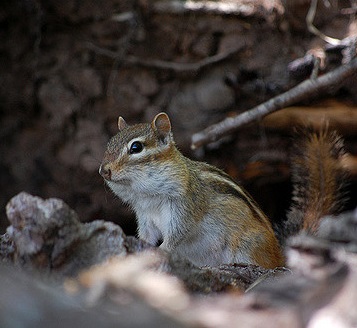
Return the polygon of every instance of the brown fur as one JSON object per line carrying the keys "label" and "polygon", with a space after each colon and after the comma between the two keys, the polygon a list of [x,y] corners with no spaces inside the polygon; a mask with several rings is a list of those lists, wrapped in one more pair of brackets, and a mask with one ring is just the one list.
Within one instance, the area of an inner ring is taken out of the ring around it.
{"label": "brown fur", "polygon": [[[106,179],[111,188],[136,210],[140,237],[154,244],[162,237],[164,250],[176,252],[198,265],[215,265],[228,261],[245,261],[268,268],[285,265],[280,245],[269,220],[246,191],[222,171],[205,163],[193,161],[183,156],[176,147],[171,132],[171,125],[167,114],[161,113],[155,117],[151,124],[139,124],[129,127],[121,117],[118,121],[119,133],[109,141],[100,171]],[[316,231],[320,217],[331,212],[336,206],[336,191],[339,187],[338,175],[340,151],[338,146],[340,138],[324,130],[318,133],[307,135],[298,147],[299,151],[294,158],[294,176],[296,187],[294,194],[294,201],[303,214],[299,217],[292,215],[295,219],[296,226],[312,232]],[[129,150],[133,140],[141,142],[145,151],[132,155]]]}
{"label": "brown fur", "polygon": [[292,159],[292,180],[294,185],[293,198],[293,204],[288,216],[288,224],[293,222],[294,227],[290,234],[293,234],[301,230],[314,234],[318,231],[320,220],[323,216],[336,213],[340,209],[343,202],[343,195],[342,190],[344,186],[345,174],[341,165],[341,160],[344,154],[342,139],[334,131],[330,131],[326,127],[316,132],[305,129],[303,136],[295,148],[295,154]]}

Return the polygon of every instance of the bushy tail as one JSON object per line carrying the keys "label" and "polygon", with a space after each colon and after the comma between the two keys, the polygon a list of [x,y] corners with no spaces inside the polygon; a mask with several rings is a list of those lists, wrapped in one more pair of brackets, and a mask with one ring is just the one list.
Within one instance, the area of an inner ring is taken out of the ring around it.
{"label": "bushy tail", "polygon": [[292,171],[293,193],[292,204],[287,216],[284,229],[284,239],[303,230],[312,234],[316,234],[322,217],[329,214],[335,214],[341,210],[345,200],[344,190],[346,178],[341,162],[342,157],[344,154],[343,139],[334,131],[330,131],[326,127],[317,132],[313,132],[308,129],[303,132],[298,132],[303,134],[296,146],[292,158]]}

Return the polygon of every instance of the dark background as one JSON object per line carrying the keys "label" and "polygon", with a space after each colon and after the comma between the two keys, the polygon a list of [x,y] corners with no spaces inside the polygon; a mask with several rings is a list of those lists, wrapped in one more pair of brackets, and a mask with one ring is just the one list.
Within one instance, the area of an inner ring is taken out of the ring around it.
{"label": "dark background", "polygon": [[[2,233],[8,225],[5,214],[5,205],[12,196],[23,190],[44,198],[55,197],[61,198],[77,211],[82,221],[101,219],[116,221],[129,233],[135,233],[135,224],[131,212],[117,200],[105,186],[97,171],[108,140],[117,130],[117,119],[120,114],[130,123],[149,121],[159,112],[166,111],[172,120],[174,135],[180,149],[188,156],[211,163],[225,170],[244,185],[273,220],[282,220],[291,200],[290,169],[289,162],[293,127],[290,123],[282,124],[259,122],[240,129],[235,135],[193,153],[190,149],[191,135],[235,112],[243,111],[287,90],[308,76],[309,69],[296,72],[288,64],[308,54],[326,57],[326,42],[307,31],[305,20],[310,1],[237,1],[236,11],[227,13],[199,10],[172,12],[169,7],[170,2],[109,0],[105,1],[84,0],[48,1],[23,0],[19,1],[1,1],[0,8],[0,155],[0,229]],[[326,8],[320,0],[314,23],[325,34],[342,39],[357,34],[355,12],[350,10],[351,1],[330,1],[332,7]],[[329,107],[332,112],[341,108],[356,109],[356,78],[298,105],[314,109]],[[354,157],[357,153],[357,122],[354,115],[345,126],[339,117],[331,122],[345,138],[347,149]],[[350,198],[347,208],[356,207],[356,171],[351,165]],[[335,58],[330,54],[321,73],[340,65],[345,59],[337,49]],[[210,64],[205,60],[219,54],[227,54],[223,60]],[[191,69],[175,64],[196,63]]]}

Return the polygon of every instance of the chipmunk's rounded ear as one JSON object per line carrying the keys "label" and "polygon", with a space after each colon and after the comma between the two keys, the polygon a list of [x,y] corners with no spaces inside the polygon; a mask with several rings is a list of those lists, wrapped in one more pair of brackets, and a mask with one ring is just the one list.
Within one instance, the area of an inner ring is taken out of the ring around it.
{"label": "chipmunk's rounded ear", "polygon": [[123,117],[119,116],[118,121],[118,127],[119,131],[123,130],[124,128],[128,127],[128,125],[124,119]]}
{"label": "chipmunk's rounded ear", "polygon": [[151,124],[153,129],[158,133],[159,137],[163,139],[164,140],[170,135],[171,129],[171,125],[170,120],[167,114],[163,112],[156,115]]}

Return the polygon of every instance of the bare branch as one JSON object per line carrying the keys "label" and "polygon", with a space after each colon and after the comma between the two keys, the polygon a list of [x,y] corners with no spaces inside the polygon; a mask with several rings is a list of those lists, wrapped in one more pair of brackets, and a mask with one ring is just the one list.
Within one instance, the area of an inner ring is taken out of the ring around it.
{"label": "bare branch", "polygon": [[[124,56],[121,60],[121,64],[133,65],[164,70],[170,70],[179,73],[196,73],[200,72],[203,68],[223,61],[235,54],[242,49],[241,45],[226,52],[215,55],[204,59],[195,63],[181,63],[173,62],[151,59],[145,59],[130,55]],[[118,53],[114,51],[96,46],[92,43],[87,43],[87,47],[92,50],[99,54],[113,59],[117,59]]]}
{"label": "bare branch", "polygon": [[257,106],[252,109],[234,117],[229,117],[220,122],[209,127],[204,130],[193,135],[191,148],[195,149],[209,143],[217,140],[222,137],[235,131],[240,127],[263,117],[273,112],[296,103],[300,101],[308,99],[311,96],[324,91],[328,88],[343,83],[345,79],[351,76],[357,72],[357,58],[353,58],[349,63],[339,67],[332,71],[315,79],[309,79],[304,81],[288,91],[267,101]]}
{"label": "bare branch", "polygon": [[211,1],[157,1],[153,6],[154,11],[158,13],[173,14],[179,15],[189,13],[204,13],[208,14],[229,15],[250,15],[253,11],[252,6],[247,5],[245,6],[240,3],[228,2],[230,3]]}

